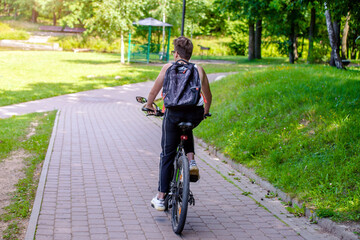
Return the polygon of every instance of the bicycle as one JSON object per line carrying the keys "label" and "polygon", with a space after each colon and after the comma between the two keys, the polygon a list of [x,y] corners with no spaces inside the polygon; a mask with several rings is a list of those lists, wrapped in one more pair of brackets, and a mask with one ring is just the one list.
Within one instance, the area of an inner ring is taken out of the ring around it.
{"label": "bicycle", "polygon": [[[195,205],[195,199],[190,189],[190,183],[198,180],[190,177],[189,166],[189,162],[184,151],[184,143],[188,137],[185,133],[187,131],[193,129],[193,124],[190,122],[182,122],[177,125],[182,131],[181,140],[178,146],[176,154],[174,161],[174,169],[172,175],[172,179],[170,185],[170,191],[166,194],[165,201],[165,211],[171,210],[171,216],[172,228],[175,233],[179,234],[182,232],[185,225],[186,217],[187,216],[188,204]],[[163,114],[158,106],[154,103],[156,110],[155,114],[147,114],[150,115],[159,116],[163,116]],[[146,103],[148,99],[141,97],[136,97],[136,100],[140,103]],[[154,111],[143,106],[142,110],[149,113]],[[207,114],[205,117],[211,116],[211,114]]]}

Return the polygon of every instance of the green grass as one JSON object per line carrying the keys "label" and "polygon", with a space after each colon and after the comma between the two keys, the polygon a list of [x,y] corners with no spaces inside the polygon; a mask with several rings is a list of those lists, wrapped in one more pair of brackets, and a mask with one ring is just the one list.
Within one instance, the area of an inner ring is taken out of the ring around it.
{"label": "green grass", "polygon": [[354,70],[342,71],[329,67],[311,65],[307,66],[302,65],[294,66],[285,65],[263,69],[254,72],[250,71],[230,76],[211,85],[214,101],[211,111],[214,117],[202,123],[196,130],[196,135],[218,148],[233,159],[256,170],[258,174],[266,178],[273,184],[288,193],[327,213],[331,212],[333,219],[360,221],[360,149],[360,100],[359,96],[360,88],[360,73]]}
{"label": "green grass", "polygon": [[[12,195],[12,199],[10,205],[5,208],[6,212],[0,216],[0,220],[6,222],[10,222],[10,223],[6,231],[4,231],[3,239],[17,239],[17,235],[19,232],[18,220],[29,218],[37,187],[38,176],[35,176],[36,170],[42,163],[45,157],[49,141],[51,135],[56,112],[52,112],[48,113],[36,113],[25,115],[4,119],[0,119],[0,144],[1,150],[0,161],[7,157],[12,152],[23,148],[31,156],[23,160],[26,166],[24,170],[25,174],[24,178],[19,180],[16,186],[16,190]],[[26,136],[31,122],[38,122],[36,129],[35,134],[28,138]]]}
{"label": "green grass", "polygon": [[268,58],[258,59],[250,61],[246,57],[242,56],[213,56],[206,58],[207,57],[202,58],[198,56],[195,56],[191,59],[196,60],[220,60],[231,61],[235,63],[229,63],[217,64],[207,63],[199,64],[203,66],[207,74],[211,73],[228,72],[239,72],[253,70],[276,65],[289,65],[287,58],[278,57],[278,58],[271,57]]}
{"label": "green grass", "polygon": [[13,29],[7,24],[0,22],[0,40],[6,39],[7,40],[25,40],[29,38],[29,34],[23,30],[17,30]]}
{"label": "green grass", "polygon": [[0,106],[23,102],[87,90],[127,84],[150,80],[154,80],[160,71],[161,66],[148,65],[144,64],[120,64],[120,56],[115,54],[87,53],[57,52],[15,51],[0,51]]}
{"label": "green grass", "polygon": [[27,32],[39,31],[39,27],[41,24],[29,22],[27,21],[18,20],[14,20],[6,19],[6,17],[0,17],[0,21],[8,25],[12,28],[18,30],[28,31]]}
{"label": "green grass", "polygon": [[[151,80],[155,80],[161,68],[161,65],[134,64],[136,63],[120,65],[120,54],[90,53],[28,51],[0,51],[0,106],[2,106],[61,95],[71,93],[88,90],[121,85]],[[220,59],[230,59],[236,61],[236,64],[202,64],[207,73],[225,72],[234,71],[247,71],[252,67],[260,65],[271,65],[285,62],[284,58],[268,58],[256,61],[249,61],[243,57],[223,57]]]}
{"label": "green grass", "polygon": [[255,59],[250,61],[247,56],[204,56],[196,55],[191,58],[194,60],[202,60],[200,59],[207,60],[219,60],[232,61],[242,65],[248,66],[261,65],[278,65],[288,63],[288,58],[284,57],[267,57],[260,59]]}

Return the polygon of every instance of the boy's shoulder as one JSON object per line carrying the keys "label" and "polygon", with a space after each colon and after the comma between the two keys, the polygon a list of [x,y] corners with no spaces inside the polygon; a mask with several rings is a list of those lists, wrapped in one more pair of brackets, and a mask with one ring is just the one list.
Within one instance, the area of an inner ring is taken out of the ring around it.
{"label": "boy's shoulder", "polygon": [[172,63],[168,63],[164,65],[162,69],[162,71],[165,71],[173,65]]}

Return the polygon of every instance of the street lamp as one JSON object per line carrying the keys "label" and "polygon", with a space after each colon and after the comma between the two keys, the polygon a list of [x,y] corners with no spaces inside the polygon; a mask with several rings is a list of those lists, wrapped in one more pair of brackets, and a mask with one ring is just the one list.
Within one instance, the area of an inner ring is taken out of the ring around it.
{"label": "street lamp", "polygon": [[185,18],[186,4],[186,0],[183,0],[183,6],[182,21],[181,32],[181,36],[184,36],[184,26]]}

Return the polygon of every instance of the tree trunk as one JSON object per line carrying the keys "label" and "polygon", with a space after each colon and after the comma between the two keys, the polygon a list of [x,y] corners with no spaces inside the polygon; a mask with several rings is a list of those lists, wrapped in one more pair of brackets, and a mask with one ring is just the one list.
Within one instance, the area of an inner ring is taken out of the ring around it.
{"label": "tree trunk", "polygon": [[124,64],[125,63],[125,59],[124,54],[125,54],[124,49],[124,41],[123,34],[121,34],[121,63]]}
{"label": "tree trunk", "polygon": [[313,47],[313,43],[314,33],[316,21],[316,9],[313,7],[311,10],[311,18],[309,32],[309,45],[308,54],[307,63],[312,63],[314,60],[312,56]]}
{"label": "tree trunk", "polygon": [[350,12],[349,12],[346,18],[346,22],[344,26],[342,39],[342,43],[340,44],[342,44],[341,48],[342,54],[342,59],[346,59],[348,58],[347,53],[347,40],[349,29]]}
{"label": "tree trunk", "polygon": [[[340,55],[340,24],[338,20],[334,20],[332,23],[333,29],[334,29],[335,39],[336,46],[336,50]],[[331,54],[330,65],[332,66],[336,66],[335,61],[335,55],[333,50]]]}
{"label": "tree trunk", "polygon": [[330,12],[327,7],[327,3],[326,2],[324,3],[325,9],[325,14],[327,27],[329,38],[330,44],[332,49],[332,53],[334,60],[335,66],[339,69],[345,69],[341,60],[339,52],[337,48],[335,32],[333,28],[333,25],[331,21],[331,16]]}
{"label": "tree trunk", "polygon": [[255,58],[257,59],[261,59],[261,46],[262,30],[262,19],[258,19],[260,20],[257,20],[256,24],[255,41]]}
{"label": "tree trunk", "polygon": [[57,18],[55,10],[54,9],[53,16],[53,26],[56,26],[57,22]]}
{"label": "tree trunk", "polygon": [[294,41],[294,60],[297,61],[299,57],[298,50],[298,34],[295,34]]}
{"label": "tree trunk", "polygon": [[289,43],[289,62],[292,64],[294,64],[295,60],[295,54],[294,56],[295,47],[294,49],[295,41],[295,25],[293,21],[289,24],[291,24],[290,28]]}
{"label": "tree trunk", "polygon": [[255,51],[254,53],[255,47],[255,40],[254,23],[251,21],[249,21],[249,45],[248,49],[249,53],[248,54],[248,58],[249,60],[253,60],[255,57]]}
{"label": "tree trunk", "polygon": [[31,22],[36,23],[37,23],[38,13],[34,8],[32,11],[32,13]]}

